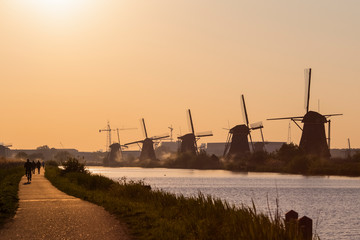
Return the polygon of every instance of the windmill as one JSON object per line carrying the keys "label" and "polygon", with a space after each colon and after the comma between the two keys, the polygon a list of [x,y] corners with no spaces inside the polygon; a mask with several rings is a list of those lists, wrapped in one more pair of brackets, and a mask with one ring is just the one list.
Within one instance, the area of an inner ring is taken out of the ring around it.
{"label": "windmill", "polygon": [[[107,150],[109,153],[107,157],[107,161],[110,163],[115,161],[115,159],[123,159],[122,148],[127,148],[127,146],[121,145],[119,131],[123,130],[127,130],[138,129],[136,128],[121,128],[111,129],[109,121],[108,120],[106,128],[98,130],[100,131],[98,132],[107,132],[106,143]],[[111,140],[111,133],[112,131],[116,131],[117,133],[118,143],[112,143]]]}
{"label": "windmill", "polygon": [[142,143],[140,158],[141,161],[148,159],[152,160],[156,160],[156,157],[153,144],[155,140],[159,140],[164,138],[168,138],[169,136],[168,134],[164,134],[159,136],[148,137],[147,131],[145,123],[144,118],[141,119],[141,124],[143,132],[145,139],[124,144],[125,146]]}
{"label": "windmill", "polygon": [[[329,114],[323,115],[317,112],[313,111],[309,111],[310,93],[311,79],[311,75],[312,71],[310,67],[309,69],[305,69],[305,104],[306,114],[303,116],[288,117],[280,118],[272,118],[266,120],[278,120],[289,119],[294,122],[297,127],[302,131],[302,134],[299,146],[306,154],[311,154],[324,157],[330,157],[330,137],[331,121],[329,118],[333,116],[338,116],[343,114]],[[325,128],[326,122],[328,125],[328,137],[326,137]],[[297,123],[300,121],[303,123],[303,128]]]}
{"label": "windmill", "polygon": [[177,138],[181,140],[181,143],[179,151],[179,152],[183,153],[188,152],[194,154],[194,155],[198,153],[197,142],[201,137],[212,136],[213,136],[212,132],[211,131],[203,132],[195,134],[194,126],[193,123],[190,109],[187,110],[188,118],[188,122],[190,130],[191,133],[186,134],[179,137]]}
{"label": "windmill", "polygon": [[[263,126],[262,122],[258,122],[253,124],[249,124],[249,122],[245,100],[244,95],[241,95],[241,106],[243,117],[245,124],[237,125],[229,130],[229,131],[224,151],[224,155],[229,157],[233,156],[237,156],[245,154],[250,151],[248,136],[249,136],[253,152],[256,151],[264,151],[265,149],[264,139],[262,130]],[[256,130],[259,129],[261,133],[262,140],[262,144],[258,144],[254,146],[251,135],[251,130]]]}

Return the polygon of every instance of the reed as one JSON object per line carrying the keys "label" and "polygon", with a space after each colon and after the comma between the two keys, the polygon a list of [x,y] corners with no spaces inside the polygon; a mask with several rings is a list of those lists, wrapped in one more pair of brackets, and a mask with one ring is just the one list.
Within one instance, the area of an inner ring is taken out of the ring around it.
{"label": "reed", "polygon": [[133,235],[137,239],[255,239],[270,239],[274,240],[287,239],[302,239],[295,231],[285,231],[284,221],[276,214],[273,218],[257,212],[255,206],[250,207],[246,206],[235,207],[219,199],[204,195],[200,193],[196,196],[190,197],[185,197],[181,195],[176,195],[160,190],[153,190],[142,181],[134,182],[123,178],[116,182],[102,176],[85,173],[70,172],[62,174],[60,169],[48,166],[44,175],[58,188],[69,194],[100,205],[127,223]]}

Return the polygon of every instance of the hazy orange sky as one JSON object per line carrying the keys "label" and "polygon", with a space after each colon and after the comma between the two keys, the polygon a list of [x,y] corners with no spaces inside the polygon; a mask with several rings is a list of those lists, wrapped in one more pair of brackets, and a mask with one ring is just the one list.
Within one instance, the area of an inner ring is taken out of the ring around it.
{"label": "hazy orange sky", "polygon": [[[313,69],[310,109],[317,111],[320,99],[320,114],[343,113],[343,117],[332,117],[332,147],[347,148],[347,137],[351,140],[352,147],[360,147],[360,128],[358,122],[360,118],[360,2],[331,0],[298,1],[184,0],[179,1],[79,0],[1,0],[0,5],[0,72],[1,94],[0,142],[13,144],[13,148],[35,148],[42,145],[58,148],[75,148],[86,151],[105,149],[105,133],[99,133],[98,129],[105,127],[108,119],[113,127],[138,127],[138,130],[121,131],[122,143],[142,139],[139,119],[144,116],[149,135],[156,135],[168,132],[168,126],[174,126],[174,136],[188,132],[186,109],[191,108],[196,131],[213,130],[214,137],[203,138],[207,142],[224,142],[228,133],[221,128],[243,123],[240,105],[240,95],[244,93],[251,122],[263,121],[265,141],[287,141],[289,121],[266,121],[267,118],[276,117],[298,116],[304,114],[304,69],[309,67]],[[300,139],[300,129],[291,124],[292,140],[297,144]],[[253,132],[254,141],[260,139],[259,132]]]}

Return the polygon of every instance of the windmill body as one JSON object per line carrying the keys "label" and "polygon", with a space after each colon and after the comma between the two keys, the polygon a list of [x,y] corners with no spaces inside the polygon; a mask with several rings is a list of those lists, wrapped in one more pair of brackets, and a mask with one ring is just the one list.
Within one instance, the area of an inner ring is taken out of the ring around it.
{"label": "windmill body", "polygon": [[192,154],[196,154],[197,152],[197,147],[195,135],[193,133],[189,133],[179,137],[177,138],[181,140],[180,150],[179,151],[183,153],[187,152]]}
{"label": "windmill body", "polygon": [[237,156],[245,154],[250,152],[250,149],[248,140],[248,136],[250,132],[249,128],[244,124],[240,125],[238,125],[230,129],[229,134],[231,134],[231,141],[230,143],[228,155],[231,156]]}
{"label": "windmill body", "polygon": [[156,157],[153,145],[154,143],[152,139],[148,138],[146,138],[142,143],[142,150],[140,156],[140,161],[143,161],[147,159],[154,160],[156,160]]}
{"label": "windmill body", "polygon": [[118,163],[120,159],[122,159],[121,151],[120,148],[121,148],[119,143],[114,143],[110,145],[110,152],[109,152],[107,157],[104,160],[104,166],[111,166],[116,165],[117,161]]}
{"label": "windmill body", "polygon": [[303,129],[301,138],[299,146],[306,154],[310,154],[328,158],[330,154],[329,148],[327,144],[327,140],[325,132],[325,125],[328,121],[325,117],[317,112],[311,111],[307,112],[302,120],[303,125]]}

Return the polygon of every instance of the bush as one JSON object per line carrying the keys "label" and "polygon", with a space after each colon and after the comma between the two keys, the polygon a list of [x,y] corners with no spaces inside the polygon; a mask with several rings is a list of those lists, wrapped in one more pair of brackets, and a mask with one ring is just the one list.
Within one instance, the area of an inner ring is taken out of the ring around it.
{"label": "bush", "polygon": [[300,156],[304,155],[303,154],[302,150],[296,145],[292,143],[288,144],[284,143],[281,147],[277,152],[278,159],[284,161],[289,161],[294,158]]}
{"label": "bush", "polygon": [[57,161],[53,160],[48,160],[50,161],[46,161],[46,165],[48,166],[52,166],[57,167],[59,166],[59,163]]}
{"label": "bush", "polygon": [[87,173],[87,170],[85,168],[85,164],[79,162],[78,159],[74,158],[70,158],[62,164],[64,168],[62,171],[63,173],[74,172],[83,173]]}

